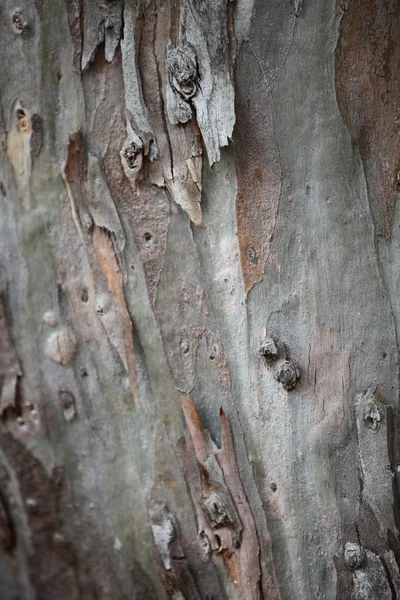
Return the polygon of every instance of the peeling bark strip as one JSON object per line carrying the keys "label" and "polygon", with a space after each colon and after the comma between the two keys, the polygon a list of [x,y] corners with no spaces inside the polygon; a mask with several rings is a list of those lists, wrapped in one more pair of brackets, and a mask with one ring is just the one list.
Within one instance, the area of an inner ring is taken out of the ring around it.
{"label": "peeling bark strip", "polygon": [[149,515],[154,542],[157,549],[154,561],[158,566],[159,577],[168,593],[181,593],[184,598],[199,600],[203,598],[222,597],[223,593],[217,566],[209,561],[200,542],[196,543],[198,537],[192,502],[186,481],[186,471],[179,462],[163,424],[157,422],[154,429],[154,472]]}
{"label": "peeling bark strip", "polygon": [[123,3],[122,0],[113,0],[110,2],[100,2],[97,0],[86,0],[84,6],[84,40],[82,58],[82,70],[84,70],[94,59],[98,46],[104,42],[105,44],[105,57],[108,62],[112,61],[121,36],[122,18]]}
{"label": "peeling bark strip", "polygon": [[[139,405],[139,393],[137,384],[136,365],[136,358],[133,344],[132,327],[132,322],[125,301],[123,287],[123,279],[113,250],[113,246],[107,234],[100,228],[96,228],[93,235],[93,239],[94,245],[98,254],[100,263],[107,278],[111,294],[117,304],[117,312],[110,311],[111,320],[108,323],[110,328],[107,332],[111,340],[112,338],[112,329],[115,322],[121,323],[123,332],[121,341],[117,336],[116,348],[127,371],[136,405]],[[102,308],[103,313],[107,313],[107,309]],[[105,327],[107,331],[107,325]]]}
{"label": "peeling bark strip", "polygon": [[[136,137],[133,162],[129,167],[127,141],[121,151],[125,173],[132,182],[134,191],[142,168],[141,147],[143,143],[143,155],[158,164],[149,165],[149,178],[154,184],[166,186],[173,200],[184,209],[195,224],[201,224],[201,208],[202,154],[200,135],[203,139],[211,165],[218,161],[221,147],[227,145],[232,134],[234,119],[233,87],[230,78],[227,38],[227,8],[224,0],[210,2],[205,6],[199,7],[194,3],[185,0],[178,13],[173,7],[173,3],[162,4],[154,3],[141,10],[129,4],[124,6],[124,35],[121,43],[126,107],[128,116],[127,129],[127,139]],[[140,29],[140,52],[136,55],[135,38],[136,29]],[[153,56],[148,52],[156,33]],[[170,42],[178,37],[177,42]]]}
{"label": "peeling bark strip", "polygon": [[[98,292],[95,302],[95,309],[100,318],[110,342],[117,351],[128,375],[135,403],[139,405],[139,396],[136,372],[136,361],[132,333],[132,322],[126,304],[124,294],[124,258],[125,234],[109,188],[101,169],[99,160],[94,156],[89,154],[86,168],[82,132],[79,131],[69,136],[68,154],[63,173],[70,201],[72,217],[88,254],[92,269],[96,270],[100,265],[108,285],[107,293]],[[96,261],[93,249],[98,257]]]}
{"label": "peeling bark strip", "polygon": [[[196,507],[199,531],[199,538],[206,552],[221,552],[228,573],[236,587],[235,597],[251,600],[259,598],[259,585],[261,576],[259,558],[259,543],[254,520],[239,475],[229,423],[222,409],[220,411],[220,419],[222,448],[219,450],[212,441],[208,431],[203,429],[193,399],[189,396],[181,396],[180,400],[196,458],[199,482],[197,484],[194,474],[188,475],[192,497]],[[263,575],[266,579],[266,584],[269,594],[268,598],[279,600],[281,597],[273,566],[271,572]]]}

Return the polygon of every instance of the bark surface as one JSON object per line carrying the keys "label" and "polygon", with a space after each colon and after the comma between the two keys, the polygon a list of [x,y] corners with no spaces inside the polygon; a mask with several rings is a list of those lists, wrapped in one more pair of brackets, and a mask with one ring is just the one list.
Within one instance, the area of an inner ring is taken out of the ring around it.
{"label": "bark surface", "polygon": [[400,599],[400,446],[399,379],[400,257],[400,12],[397,0],[235,0],[3,0],[0,7],[0,138],[0,600],[290,600]]}

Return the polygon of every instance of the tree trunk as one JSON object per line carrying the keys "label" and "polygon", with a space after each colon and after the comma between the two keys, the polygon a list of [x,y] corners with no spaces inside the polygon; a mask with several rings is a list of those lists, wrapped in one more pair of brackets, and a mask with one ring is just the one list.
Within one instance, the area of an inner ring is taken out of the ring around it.
{"label": "tree trunk", "polygon": [[234,0],[3,0],[1,5],[0,224],[0,600],[166,600],[297,600],[400,599],[399,488],[400,483],[398,342],[400,322],[400,211],[396,202],[400,183],[400,12],[397,0]]}

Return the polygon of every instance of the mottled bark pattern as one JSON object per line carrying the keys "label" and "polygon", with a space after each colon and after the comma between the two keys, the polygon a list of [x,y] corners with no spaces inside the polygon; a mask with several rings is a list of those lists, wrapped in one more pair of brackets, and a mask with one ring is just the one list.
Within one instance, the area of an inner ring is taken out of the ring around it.
{"label": "mottled bark pattern", "polygon": [[3,1],[0,7],[0,140],[0,501],[0,600],[169,600],[315,600],[390,599],[400,597],[400,421],[398,380],[400,213],[399,94],[400,10],[395,0],[272,0],[37,0]]}

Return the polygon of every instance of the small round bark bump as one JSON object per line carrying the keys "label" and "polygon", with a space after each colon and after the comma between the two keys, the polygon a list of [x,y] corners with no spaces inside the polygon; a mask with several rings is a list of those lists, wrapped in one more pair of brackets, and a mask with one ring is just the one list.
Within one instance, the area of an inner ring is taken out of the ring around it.
{"label": "small round bark bump", "polygon": [[55,314],[51,311],[46,311],[43,315],[42,319],[45,324],[51,327],[55,327],[57,324],[57,319]]}
{"label": "small round bark bump", "polygon": [[102,316],[108,312],[111,304],[110,299],[107,295],[108,294],[99,294],[96,298],[95,305],[95,309],[98,315]]}
{"label": "small round bark bump", "polygon": [[273,338],[271,336],[270,338],[266,338],[263,342],[260,348],[260,352],[267,360],[272,361],[277,360],[279,354],[277,346]]}
{"label": "small round bark bump", "polygon": [[188,354],[190,349],[190,344],[188,340],[183,340],[181,343],[181,350],[183,354]]}
{"label": "small round bark bump", "polygon": [[345,544],[344,556],[345,562],[348,567],[354,570],[362,567],[366,560],[366,556],[364,551],[362,547],[358,544],[349,542]]}
{"label": "small round bark bump", "polygon": [[275,373],[275,377],[282,385],[286,391],[290,391],[295,387],[297,383],[300,378],[300,372],[298,366],[292,361],[286,360],[278,366]]}
{"label": "small round bark bump", "polygon": [[77,352],[79,344],[76,336],[72,330],[68,327],[64,327],[59,330],[51,334],[47,341],[46,352],[47,357],[57,363],[63,366],[66,366],[71,363]]}
{"label": "small round bark bump", "polygon": [[21,9],[18,8],[12,13],[11,17],[11,21],[14,32],[18,34],[22,34],[25,30],[28,24],[24,21]]}

